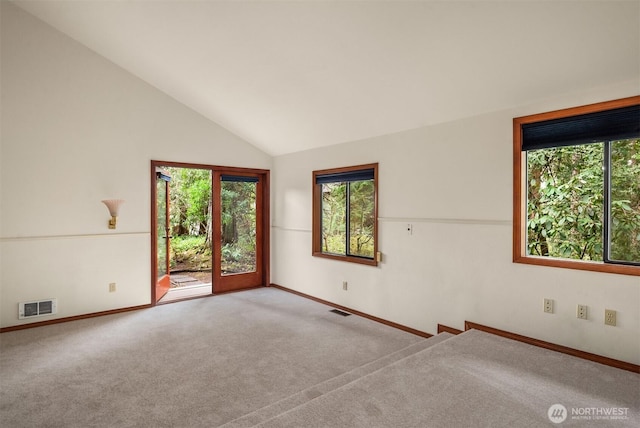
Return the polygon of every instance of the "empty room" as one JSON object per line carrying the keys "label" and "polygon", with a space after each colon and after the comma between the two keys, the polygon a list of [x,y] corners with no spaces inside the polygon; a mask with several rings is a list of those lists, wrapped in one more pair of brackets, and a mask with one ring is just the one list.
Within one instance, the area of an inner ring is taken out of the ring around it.
{"label": "empty room", "polygon": [[640,1],[292,1],[0,0],[0,425],[4,427],[488,427],[581,426],[636,427],[640,424]]}

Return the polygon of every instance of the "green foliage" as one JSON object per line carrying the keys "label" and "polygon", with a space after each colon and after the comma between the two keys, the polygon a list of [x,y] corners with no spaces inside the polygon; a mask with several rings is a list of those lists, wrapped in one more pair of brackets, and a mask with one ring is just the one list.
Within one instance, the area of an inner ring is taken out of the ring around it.
{"label": "green foliage", "polygon": [[172,238],[171,243],[171,249],[177,253],[193,252],[196,253],[211,253],[210,248],[206,245],[204,236],[196,236],[184,235],[182,236],[176,236]]}
{"label": "green foliage", "polygon": [[156,225],[157,247],[159,250],[157,254],[158,258],[157,262],[158,274],[158,278],[160,278],[167,273],[166,268],[167,261],[166,246],[167,242],[165,237],[166,233],[166,187],[164,181],[159,181],[156,183],[157,197],[157,220]]}
{"label": "green foliage", "polygon": [[329,183],[322,185],[322,244],[323,252],[333,254],[346,255],[346,201],[347,183]]}
{"label": "green foliage", "polygon": [[[183,269],[210,269],[212,233],[211,172],[206,169],[180,168],[166,167],[165,169],[171,177],[169,184],[170,202],[170,227],[173,238],[171,242],[172,255],[171,260],[172,266],[180,265]],[[232,182],[224,181],[220,183],[221,203],[221,226],[222,238],[221,261],[223,273],[251,272],[256,269],[256,184],[249,182]],[[164,200],[159,197],[158,206],[159,213],[164,212]],[[159,231],[159,236],[164,236],[164,231]]]}
{"label": "green foliage", "polygon": [[222,270],[223,274],[227,274],[248,272],[252,272],[256,270],[255,247],[248,246],[245,244],[231,243],[229,244],[224,244],[221,250]]}
{"label": "green foliage", "polygon": [[[170,213],[170,232],[173,237],[171,241],[171,253],[170,262],[172,268],[194,270],[211,269],[211,251],[210,247],[211,237],[211,207],[209,202],[211,193],[211,174],[209,170],[201,169],[167,167],[163,169],[172,177],[169,183]],[[159,200],[158,205],[159,214],[164,211],[164,202]]]}
{"label": "green foliage", "polygon": [[172,238],[170,247],[172,255],[171,260],[172,268],[179,264],[195,270],[207,269],[211,269],[211,248],[206,242],[206,236],[177,235]]}
{"label": "green foliage", "polygon": [[[528,192],[527,208],[528,218],[527,242],[529,254],[562,258],[602,261],[603,256],[604,198],[604,175],[603,170],[604,144],[589,144],[538,150],[527,152]],[[613,144],[612,159],[612,179],[611,242],[613,260],[640,261],[640,165],[640,140],[625,140]]]}
{"label": "green foliage", "polygon": [[211,174],[209,170],[184,168],[165,168],[171,176],[170,187],[170,196],[171,226],[174,235],[183,235],[187,234],[196,235],[207,234],[210,223],[211,208],[209,204],[211,192]]}
{"label": "green foliage", "polygon": [[640,140],[628,140],[626,141],[613,143],[611,151],[612,163],[611,179],[612,183],[611,196],[612,200],[611,243],[611,259],[622,261],[640,261]]}
{"label": "green foliage", "polygon": [[[373,258],[374,254],[374,240],[375,214],[374,210],[375,198],[375,192],[373,180],[322,184],[322,246],[323,252],[343,255],[347,254]],[[349,240],[347,249],[347,193],[349,197]]]}
{"label": "green foliage", "polygon": [[374,184],[372,180],[366,181],[358,181],[350,183],[350,254],[372,258],[374,255],[374,248],[373,244],[375,221],[374,205],[375,201]]}
{"label": "green foliage", "polygon": [[223,182],[221,184],[221,221],[222,242],[221,259],[223,273],[229,273],[250,272],[256,270],[256,183],[248,182]]}
{"label": "green foliage", "polygon": [[185,221],[190,225],[190,230],[196,230],[200,233],[203,228],[203,224],[206,228],[207,221],[207,217],[209,214],[209,203],[211,192],[211,182],[208,176],[206,177],[200,177],[192,182],[186,190],[188,199]]}

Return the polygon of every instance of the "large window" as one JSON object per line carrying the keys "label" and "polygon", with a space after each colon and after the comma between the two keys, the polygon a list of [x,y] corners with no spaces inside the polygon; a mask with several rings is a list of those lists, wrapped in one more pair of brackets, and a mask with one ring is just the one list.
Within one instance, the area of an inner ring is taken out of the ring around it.
{"label": "large window", "polygon": [[313,255],[364,264],[377,265],[377,163],[359,166],[317,171],[313,171]]}
{"label": "large window", "polygon": [[636,275],[640,275],[640,96],[619,100],[514,119],[514,261],[524,263]]}

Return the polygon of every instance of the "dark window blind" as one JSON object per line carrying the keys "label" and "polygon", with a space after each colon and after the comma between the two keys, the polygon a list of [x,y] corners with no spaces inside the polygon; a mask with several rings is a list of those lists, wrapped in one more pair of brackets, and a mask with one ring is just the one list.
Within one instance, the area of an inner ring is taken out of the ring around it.
{"label": "dark window blind", "polygon": [[238,176],[232,175],[221,175],[221,181],[226,182],[248,182],[255,183],[259,181],[260,180],[256,177]]}
{"label": "dark window blind", "polygon": [[522,147],[523,151],[610,141],[640,137],[640,105],[626,107],[562,118],[555,119],[522,125]]}
{"label": "dark window blind", "polygon": [[362,181],[374,179],[374,168],[369,169],[357,170],[339,173],[332,173],[326,174],[316,175],[316,184],[324,184],[340,182]]}

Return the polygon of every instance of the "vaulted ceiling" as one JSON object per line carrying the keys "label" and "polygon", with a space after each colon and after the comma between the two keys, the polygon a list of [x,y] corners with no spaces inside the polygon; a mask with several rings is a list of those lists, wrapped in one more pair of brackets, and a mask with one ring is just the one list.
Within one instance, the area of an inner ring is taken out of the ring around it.
{"label": "vaulted ceiling", "polygon": [[270,154],[277,155],[376,136],[530,103],[559,93],[577,91],[606,84],[640,78],[640,2],[534,1],[412,1],[363,2],[179,1],[26,1],[14,3],[179,101]]}

